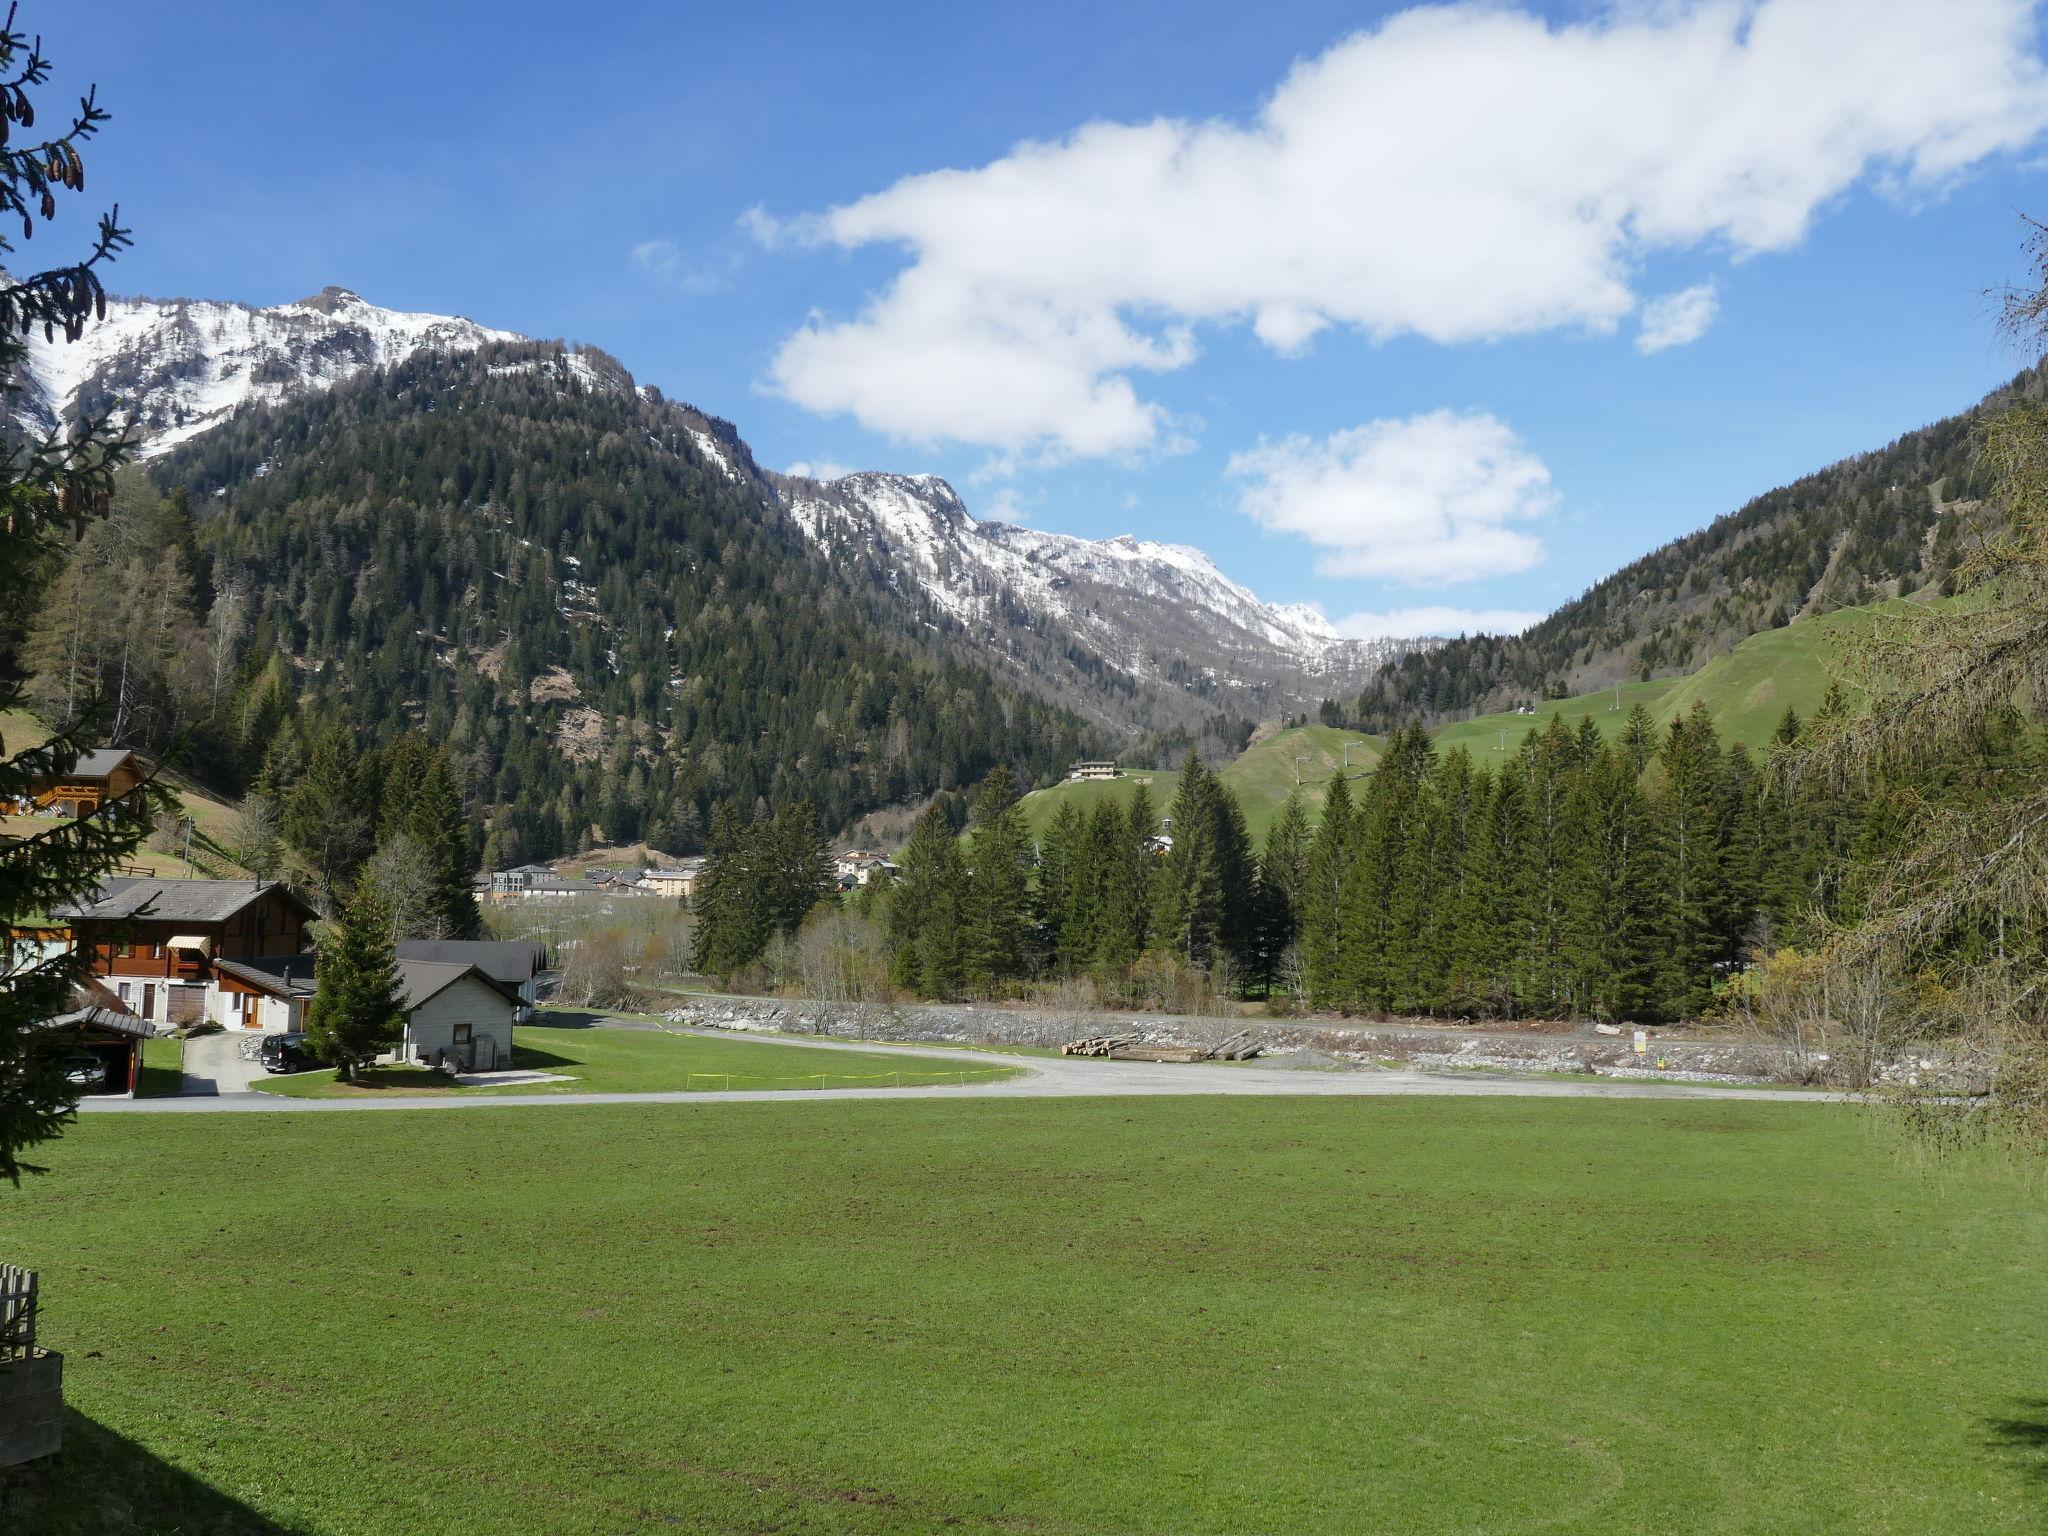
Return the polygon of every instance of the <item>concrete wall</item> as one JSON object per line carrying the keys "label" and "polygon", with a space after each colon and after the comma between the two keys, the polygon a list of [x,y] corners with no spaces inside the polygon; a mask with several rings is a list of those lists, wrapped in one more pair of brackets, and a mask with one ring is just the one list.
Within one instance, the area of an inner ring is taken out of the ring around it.
{"label": "concrete wall", "polygon": [[[475,1060],[479,1068],[510,1066],[514,1005],[502,993],[474,975],[467,975],[427,1000],[409,1015],[402,1048],[403,1059],[432,1063],[443,1049],[461,1053],[454,1040],[454,1026],[469,1022],[476,1045]],[[495,1063],[489,1042],[496,1041]]]}

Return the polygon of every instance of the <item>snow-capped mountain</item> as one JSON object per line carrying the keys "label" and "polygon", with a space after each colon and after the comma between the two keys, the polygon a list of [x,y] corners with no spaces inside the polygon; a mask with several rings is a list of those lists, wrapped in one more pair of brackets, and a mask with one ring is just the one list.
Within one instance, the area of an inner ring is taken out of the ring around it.
{"label": "snow-capped mountain", "polygon": [[77,343],[33,337],[12,408],[18,422],[40,432],[111,409],[139,430],[144,457],[161,453],[223,421],[242,405],[331,386],[369,369],[403,360],[421,349],[468,352],[490,342],[523,339],[458,317],[395,311],[372,305],[349,290],[331,286],[311,298],[261,309],[230,302],[176,299],[109,298],[105,320],[90,325]]}
{"label": "snow-capped mountain", "polygon": [[[1103,721],[1128,730],[1195,726],[1222,711],[1247,719],[1288,712],[1355,690],[1385,662],[1415,647],[1409,642],[1341,638],[1313,605],[1263,603],[1196,548],[1124,537],[1092,540],[972,517],[950,485],[937,477],[858,472],[826,483],[765,473],[731,424],[673,402],[687,451],[727,484],[782,506],[820,552],[890,591],[921,629],[962,639],[985,660]],[[552,373],[581,388],[637,390],[626,370],[602,352],[533,346],[528,338],[457,317],[383,309],[345,288],[329,287],[313,297],[264,309],[222,300],[109,298],[106,315],[73,344],[32,337],[10,406],[17,425],[38,433],[110,412],[131,428],[143,458],[161,455],[223,423],[242,408],[318,392],[425,351],[459,355],[500,343],[525,345],[490,370]]]}
{"label": "snow-capped mountain", "polygon": [[772,478],[795,521],[829,558],[864,558],[895,589],[928,599],[935,608],[971,630],[1024,620],[1065,630],[1134,679],[1169,682],[1206,693],[1271,694],[1277,703],[1305,704],[1361,682],[1382,664],[1414,648],[1414,642],[1342,638],[1313,604],[1268,604],[1225,575],[1201,549],[1125,536],[1093,540],[973,517],[953,488],[938,476],[862,472],[823,482],[791,477]]}

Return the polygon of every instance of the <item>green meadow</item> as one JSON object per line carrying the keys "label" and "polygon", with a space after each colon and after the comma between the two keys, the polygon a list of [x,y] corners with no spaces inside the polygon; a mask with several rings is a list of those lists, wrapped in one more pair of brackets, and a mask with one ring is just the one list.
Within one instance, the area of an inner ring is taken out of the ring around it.
{"label": "green meadow", "polygon": [[[1443,725],[1431,734],[1440,752],[1463,746],[1479,764],[1498,764],[1514,753],[1526,735],[1546,730],[1554,717],[1573,730],[1588,718],[1609,738],[1617,737],[1634,706],[1644,705],[1661,725],[1703,704],[1724,741],[1740,741],[1758,750],[1766,745],[1788,706],[1807,719],[1821,704],[1856,640],[1870,633],[1881,609],[1864,607],[1841,610],[1755,635],[1690,676],[1624,684],[1600,692],[1533,704],[1532,713],[1495,713]],[[1318,816],[1329,785],[1340,771],[1346,742],[1352,778],[1367,774],[1384,751],[1384,740],[1317,724],[1281,731],[1255,744],[1219,773],[1236,792],[1255,841],[1260,842],[1295,784],[1296,771],[1311,818]],[[1102,798],[1127,806],[1137,781],[1148,782],[1163,816],[1177,784],[1178,774],[1140,769],[1116,781],[1057,784],[1025,796],[1023,807],[1034,836],[1040,835],[1062,803],[1074,803],[1086,815]]]}
{"label": "green meadow", "polygon": [[[516,1028],[513,1068],[558,1074],[563,1081],[504,1087],[457,1087],[440,1075],[419,1067],[368,1068],[358,1084],[338,1083],[331,1069],[258,1080],[257,1090],[289,1097],[373,1097],[379,1094],[554,1095],[570,1093],[771,1090],[932,1085],[962,1081],[991,1081],[1011,1074],[1007,1070],[901,1052],[816,1050],[794,1043],[538,1022]],[[561,1019],[563,1010],[548,1010],[539,1017]]]}
{"label": "green meadow", "polygon": [[43,1272],[46,1342],[68,1352],[69,1450],[0,1484],[0,1530],[29,1532],[440,1533],[1262,1533],[2021,1533],[2048,1526],[2048,1212],[2037,1189],[1989,1166],[1919,1169],[1864,1110],[1803,1104],[1573,1100],[1176,1098],[752,1103],[329,1115],[90,1115],[47,1151],[52,1172],[0,1197],[0,1251]]}

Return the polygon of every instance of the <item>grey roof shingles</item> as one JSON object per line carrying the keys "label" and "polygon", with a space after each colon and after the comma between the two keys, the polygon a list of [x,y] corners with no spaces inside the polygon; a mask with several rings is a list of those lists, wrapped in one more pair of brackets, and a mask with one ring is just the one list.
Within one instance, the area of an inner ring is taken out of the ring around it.
{"label": "grey roof shingles", "polygon": [[475,964],[399,959],[397,967],[403,995],[403,1008],[409,1013],[464,977],[471,974],[515,1003],[519,1000],[507,991],[506,987]]}
{"label": "grey roof shingles", "polygon": [[65,782],[108,777],[114,769],[134,755],[128,749],[104,748],[79,753],[73,770],[61,776]]}
{"label": "grey roof shingles", "polygon": [[225,922],[273,888],[282,891],[293,903],[310,912],[302,901],[276,882],[256,880],[167,879],[116,876],[103,880],[91,898],[60,904],[51,910],[52,917],[108,921],[142,918],[153,921]]}
{"label": "grey roof shingles", "polygon": [[398,942],[396,949],[398,959],[475,965],[496,981],[515,988],[530,980],[543,969],[545,956],[541,945],[529,941],[411,940]]}

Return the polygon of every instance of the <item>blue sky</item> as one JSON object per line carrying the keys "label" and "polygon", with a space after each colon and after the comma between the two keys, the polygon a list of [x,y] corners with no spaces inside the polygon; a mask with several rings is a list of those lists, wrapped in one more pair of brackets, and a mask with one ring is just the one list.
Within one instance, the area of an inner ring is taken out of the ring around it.
{"label": "blue sky", "polygon": [[736,422],[764,463],[942,472],[977,510],[1093,537],[1124,532],[1197,544],[1269,600],[1313,600],[1334,618],[1451,609],[1436,619],[1544,611],[1631,558],[1794,476],[1967,405],[2019,365],[1993,336],[1985,289],[2021,276],[2019,211],[2048,216],[2040,157],[2048,113],[2038,16],[2023,0],[1784,0],[1706,7],[1650,1],[1527,9],[1345,5],[522,5],[28,4],[67,93],[93,80],[116,117],[88,158],[90,198],[119,201],[138,241],[111,276],[117,291],[282,302],[338,282],[374,301],[604,346],[644,380]]}

